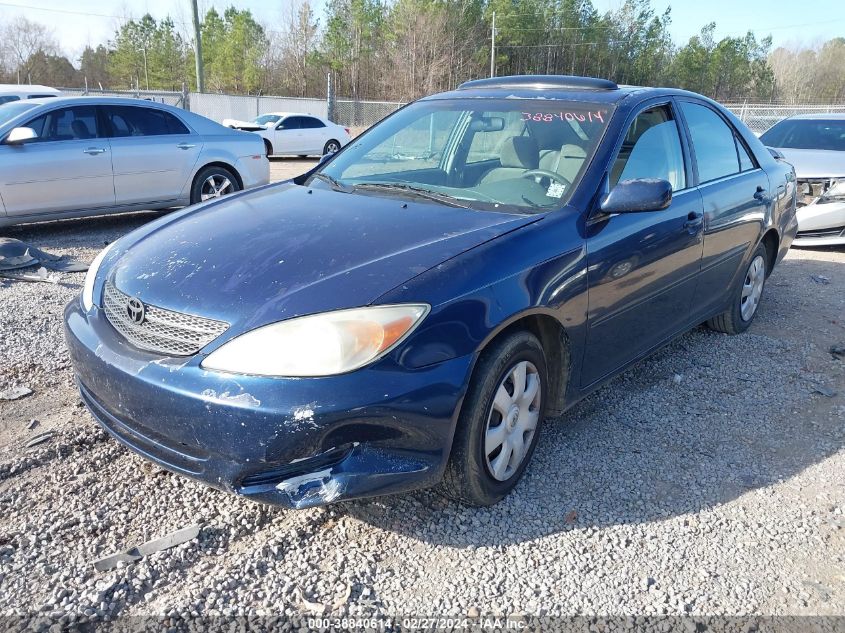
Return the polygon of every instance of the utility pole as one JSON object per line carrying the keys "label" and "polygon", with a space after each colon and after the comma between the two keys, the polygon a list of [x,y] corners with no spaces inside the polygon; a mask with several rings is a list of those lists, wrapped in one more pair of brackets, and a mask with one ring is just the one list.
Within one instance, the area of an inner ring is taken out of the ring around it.
{"label": "utility pole", "polygon": [[197,0],[192,0],[193,23],[195,39],[195,63],[197,82],[197,89],[199,93],[204,93],[204,76],[200,27],[199,14]]}
{"label": "utility pole", "polygon": [[495,41],[496,35],[496,14],[493,10],[492,17],[491,42],[490,72],[490,76],[491,78],[495,76],[495,51],[496,45]]}

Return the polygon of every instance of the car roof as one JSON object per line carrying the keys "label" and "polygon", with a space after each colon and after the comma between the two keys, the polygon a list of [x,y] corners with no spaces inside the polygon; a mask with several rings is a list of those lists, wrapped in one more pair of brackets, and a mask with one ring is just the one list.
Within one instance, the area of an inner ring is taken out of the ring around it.
{"label": "car roof", "polygon": [[51,87],[41,85],[19,84],[0,84],[0,94],[18,94],[41,93],[60,94],[60,91]]}
{"label": "car roof", "polygon": [[169,104],[148,100],[117,96],[95,95],[97,96],[66,96],[30,99],[30,102],[35,104],[66,105],[123,105],[146,106],[172,108]]}
{"label": "car roof", "polygon": [[507,76],[466,82],[454,90],[426,97],[422,100],[476,98],[500,98],[547,99],[615,104],[635,95],[641,100],[653,97],[672,95],[693,97],[710,101],[696,93],[673,88],[649,87],[616,84],[607,80],[587,77],[559,75],[523,75],[521,76]]}
{"label": "car roof", "polygon": [[322,118],[318,115],[301,112],[268,112],[258,116],[272,115],[281,117],[298,116],[305,116],[320,119]]}
{"label": "car roof", "polygon": [[797,120],[830,120],[845,121],[845,113],[814,113],[810,114],[805,114],[794,115],[788,118],[790,119]]}

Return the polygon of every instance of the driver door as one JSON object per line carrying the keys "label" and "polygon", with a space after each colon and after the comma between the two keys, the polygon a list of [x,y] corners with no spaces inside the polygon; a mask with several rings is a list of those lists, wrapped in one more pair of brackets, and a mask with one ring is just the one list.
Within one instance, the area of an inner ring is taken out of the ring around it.
{"label": "driver door", "polygon": [[303,132],[300,121],[301,117],[295,116],[288,116],[276,124],[274,131],[273,148],[275,154],[298,154],[304,151]]}
{"label": "driver door", "polygon": [[698,279],[703,247],[703,205],[700,193],[693,185],[687,148],[682,139],[680,123],[674,114],[672,103],[645,108],[633,118],[608,173],[609,189],[622,180],[653,178],[668,180],[673,186],[671,206],[663,210],[600,216],[588,225],[587,246],[589,295],[587,342],[582,374],[582,387],[586,387],[650,351],[674,335],[693,325],[690,321],[690,309]]}

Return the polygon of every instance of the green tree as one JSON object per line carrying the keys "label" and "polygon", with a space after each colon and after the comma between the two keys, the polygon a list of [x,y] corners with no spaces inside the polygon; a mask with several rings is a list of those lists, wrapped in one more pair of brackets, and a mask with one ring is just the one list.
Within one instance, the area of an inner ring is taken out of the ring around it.
{"label": "green tree", "polygon": [[201,31],[205,76],[207,85],[211,90],[221,92],[239,92],[254,93],[262,89],[264,83],[266,67],[265,58],[268,48],[268,41],[263,27],[255,21],[250,11],[228,7],[222,16],[213,8],[208,11],[203,21]]}

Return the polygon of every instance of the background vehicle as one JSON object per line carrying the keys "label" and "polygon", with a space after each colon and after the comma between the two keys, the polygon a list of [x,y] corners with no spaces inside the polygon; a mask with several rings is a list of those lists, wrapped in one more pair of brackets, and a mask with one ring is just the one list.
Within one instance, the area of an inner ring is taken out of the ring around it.
{"label": "background vehicle", "polygon": [[0,225],[125,211],[168,208],[185,205],[267,183],[269,179],[269,167],[261,142],[252,135],[229,129],[201,116],[162,104],[133,99],[96,97],[67,97],[13,102],[0,107]]}
{"label": "background vehicle", "polygon": [[[290,182],[185,211],[129,234],[104,251],[89,271],[83,296],[65,309],[66,335],[83,399],[100,423],[122,442],[163,466],[258,501],[301,507],[440,484],[447,494],[470,504],[494,504],[513,489],[529,462],[547,413],[558,414],[687,329],[706,321],[715,330],[733,334],[745,331],[754,319],[768,274],[786,253],[796,232],[793,168],[775,159],[749,130],[716,102],[681,90],[620,87],[609,81],[575,77],[527,76],[469,82],[454,91],[421,99],[390,116],[310,172]],[[154,335],[163,319],[179,327],[162,336]],[[214,248],[224,227],[229,249]],[[170,275],[155,275],[166,258]],[[157,315],[146,326],[144,311]]]}
{"label": "background vehicle", "polygon": [[276,155],[297,155],[301,156],[333,154],[351,141],[351,137],[349,129],[336,124],[324,118],[306,114],[278,112],[262,115],[251,123],[239,124],[231,120],[223,121],[238,129],[254,132],[263,138],[267,156]]}
{"label": "background vehicle", "polygon": [[48,98],[61,96],[61,92],[55,89],[46,86],[36,85],[0,84],[0,105],[7,103],[21,100],[41,98]]}
{"label": "background vehicle", "polygon": [[799,191],[797,216],[799,228],[794,244],[800,246],[845,245],[845,114],[815,114],[794,116],[779,122],[761,135],[760,139],[764,144],[777,150],[795,167]]}

